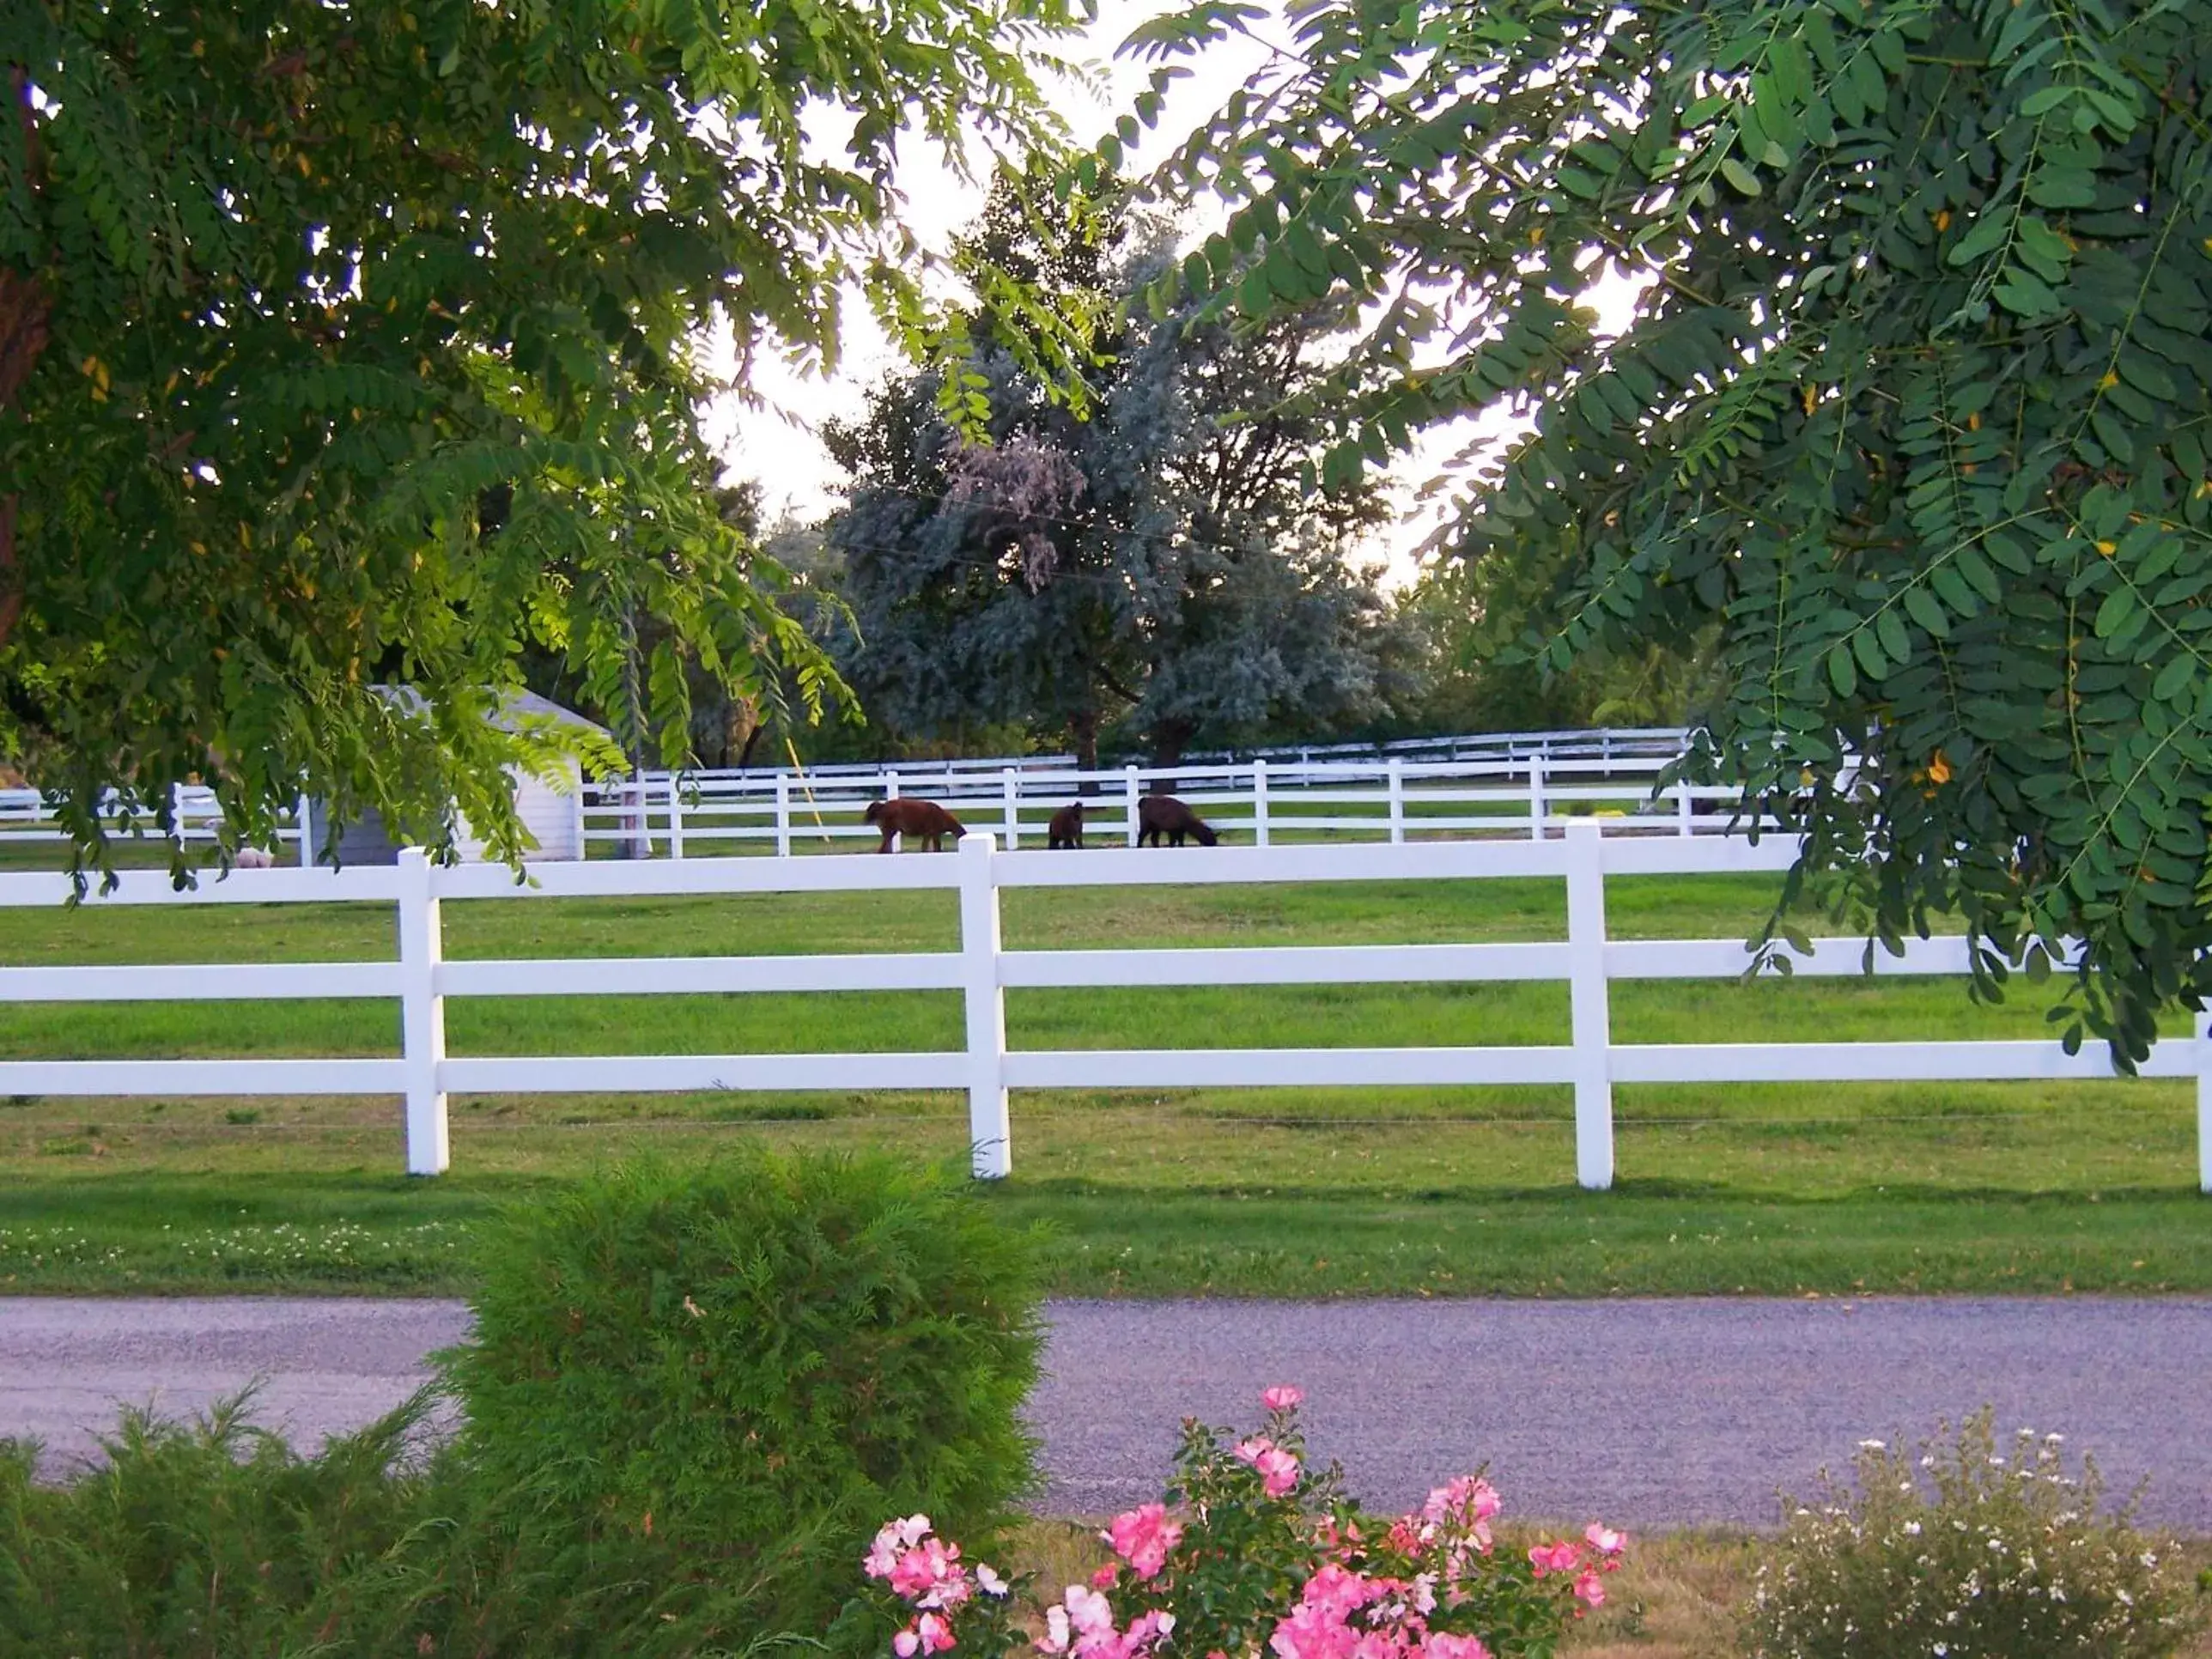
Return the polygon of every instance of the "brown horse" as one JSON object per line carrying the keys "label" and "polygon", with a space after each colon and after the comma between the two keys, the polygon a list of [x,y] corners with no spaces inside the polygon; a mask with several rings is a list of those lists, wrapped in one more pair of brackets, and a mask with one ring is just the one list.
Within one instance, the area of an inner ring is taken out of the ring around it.
{"label": "brown horse", "polygon": [[891,851],[894,837],[902,835],[914,843],[915,851],[926,841],[929,851],[940,851],[942,837],[950,835],[956,843],[964,832],[961,823],[938,804],[923,799],[900,798],[870,802],[864,814],[864,822],[881,829],[883,838],[878,850],[880,854]]}
{"label": "brown horse", "polygon": [[1054,811],[1048,823],[1048,849],[1079,849],[1083,848],[1085,804],[1079,800]]}
{"label": "brown horse", "polygon": [[1187,835],[1194,838],[1201,847],[1212,847],[1218,843],[1218,834],[1181,800],[1167,795],[1147,795],[1139,801],[1139,845],[1161,846],[1161,836],[1164,832],[1171,847],[1182,847]]}

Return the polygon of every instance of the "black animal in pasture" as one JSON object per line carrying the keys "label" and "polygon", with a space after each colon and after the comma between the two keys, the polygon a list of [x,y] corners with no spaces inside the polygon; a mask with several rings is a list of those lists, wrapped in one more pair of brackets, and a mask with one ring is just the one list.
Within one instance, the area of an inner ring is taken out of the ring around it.
{"label": "black animal in pasture", "polygon": [[1048,849],[1082,849],[1084,843],[1085,804],[1079,800],[1060,809],[1052,815],[1048,825]]}
{"label": "black animal in pasture", "polygon": [[1164,833],[1169,846],[1183,847],[1186,836],[1194,838],[1201,847],[1214,847],[1218,840],[1216,832],[1182,801],[1170,795],[1148,795],[1139,801],[1139,845],[1161,846],[1161,837]]}

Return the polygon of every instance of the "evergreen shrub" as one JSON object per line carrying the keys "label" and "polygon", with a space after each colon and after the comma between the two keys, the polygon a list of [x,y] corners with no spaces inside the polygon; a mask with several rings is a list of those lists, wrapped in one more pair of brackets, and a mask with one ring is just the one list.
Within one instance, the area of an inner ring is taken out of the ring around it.
{"label": "evergreen shrub", "polygon": [[[459,1452],[473,1479],[561,1551],[575,1583],[662,1577],[660,1620],[737,1641],[777,1631],[818,1635],[836,1625],[851,1592],[849,1565],[885,1513],[926,1511],[974,1538],[995,1539],[1035,1478],[1035,1444],[1018,1414],[1036,1376],[1042,1341],[1034,1250],[957,1186],[882,1158],[749,1154],[698,1169],[636,1163],[581,1182],[509,1217],[488,1240],[471,1342],[445,1358],[465,1420]],[[863,1601],[847,1635],[858,1642],[877,1628]]]}

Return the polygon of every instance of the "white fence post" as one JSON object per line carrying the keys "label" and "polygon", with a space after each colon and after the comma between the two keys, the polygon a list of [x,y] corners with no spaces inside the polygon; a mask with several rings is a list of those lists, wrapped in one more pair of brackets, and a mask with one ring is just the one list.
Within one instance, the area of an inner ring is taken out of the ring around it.
{"label": "white fence post", "polygon": [[1690,786],[1685,781],[1675,785],[1677,830],[1680,836],[1686,838],[1691,837],[1694,831],[1692,815],[1693,805]]}
{"label": "white fence post", "polygon": [[580,862],[589,857],[589,846],[585,796],[587,785],[580,768],[575,781],[575,787],[570,796],[570,816],[574,843],[574,858]]}
{"label": "white fence post", "polygon": [[1387,763],[1389,822],[1389,839],[1393,845],[1402,844],[1405,840],[1405,827],[1403,763],[1401,758],[1393,756]]}
{"label": "white fence post", "polygon": [[1601,831],[1595,822],[1578,821],[1566,826],[1568,932],[1577,1180],[1585,1189],[1609,1188],[1614,1171],[1613,1129],[1610,1084],[1608,988],[1605,963],[1606,933]]}
{"label": "white fence post", "polygon": [[1131,764],[1125,769],[1126,827],[1127,846],[1133,848],[1139,844],[1139,787],[1138,768]]}
{"label": "white fence post", "polygon": [[1545,787],[1545,767],[1541,754],[1531,755],[1528,763],[1530,836],[1532,840],[1540,841],[1545,838],[1547,808]]}
{"label": "white fence post", "polygon": [[2198,1148],[2201,1191],[2212,1195],[2212,1010],[2199,1015],[2197,1021],[2197,1075]]}
{"label": "white fence post", "polygon": [[[884,774],[885,799],[900,799],[901,793],[899,774],[894,769]],[[902,836],[894,833],[891,837],[891,848],[894,854],[904,852]]]}
{"label": "white fence post", "polygon": [[791,830],[789,780],[787,775],[779,772],[775,780],[775,850],[778,856],[786,858],[791,854]]}
{"label": "white fence post", "polygon": [[313,868],[313,846],[311,799],[304,792],[298,798],[295,813],[299,842],[299,865],[303,869]]}
{"label": "white fence post", "polygon": [[678,775],[672,769],[668,780],[668,803],[671,855],[673,860],[681,860],[685,857]]}
{"label": "white fence post", "polygon": [[1005,847],[1007,851],[1018,850],[1019,830],[1018,774],[1012,767],[1001,770]]}
{"label": "white fence post", "polygon": [[1265,848],[1270,844],[1268,780],[1268,765],[1263,757],[1254,762],[1254,828],[1256,846]]}
{"label": "white fence post", "polygon": [[447,1101],[437,1080],[446,1048],[442,1001],[434,982],[441,955],[441,902],[431,893],[428,857],[422,849],[409,848],[398,853],[399,892],[398,912],[402,994],[402,1042],[405,1080],[404,1116],[407,1168],[411,1176],[443,1174],[449,1164]]}
{"label": "white fence post", "polygon": [[1006,1042],[1004,994],[1000,984],[1000,921],[999,900],[993,870],[994,845],[988,832],[969,832],[959,842],[961,932],[966,1030],[972,1176],[979,1179],[1001,1179],[1012,1171],[1008,1097],[1003,1079]]}

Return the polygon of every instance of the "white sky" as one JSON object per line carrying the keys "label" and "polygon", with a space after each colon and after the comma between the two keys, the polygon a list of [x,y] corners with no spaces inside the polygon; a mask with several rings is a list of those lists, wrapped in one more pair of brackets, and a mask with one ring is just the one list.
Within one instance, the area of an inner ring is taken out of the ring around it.
{"label": "white sky", "polygon": [[[860,303],[847,310],[843,363],[834,378],[805,375],[765,358],[755,369],[751,388],[769,406],[755,409],[728,392],[712,399],[706,412],[707,431],[734,477],[757,478],[764,484],[769,517],[786,510],[816,517],[836,505],[843,479],[816,435],[821,422],[860,413],[866,389],[904,362]],[[1059,88],[1060,108],[1077,142],[1086,143],[1106,130],[1143,87],[1146,67],[1114,61],[1113,50],[1138,22],[1166,9],[1158,0],[1103,0],[1101,20],[1080,42],[1063,46],[1061,56],[1087,60],[1106,84],[1103,98],[1073,82]],[[1413,514],[1413,490],[1475,437],[1504,438],[1517,424],[1500,411],[1437,429],[1396,468],[1405,518],[1373,533],[1367,556],[1387,562],[1389,586],[1407,585],[1418,572],[1413,550],[1433,526],[1433,519]],[[1161,123],[1133,160],[1139,168],[1157,160],[1263,60],[1264,47],[1232,39],[1192,63],[1194,72],[1171,90]],[[981,209],[983,192],[916,148],[902,173],[908,227],[926,244],[941,247]],[[1606,283],[1591,297],[1609,328],[1624,325],[1633,289]],[[726,350],[712,367],[726,378],[732,366]]]}

